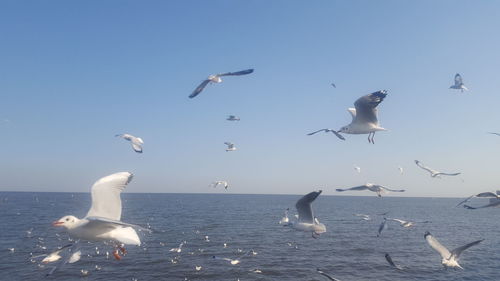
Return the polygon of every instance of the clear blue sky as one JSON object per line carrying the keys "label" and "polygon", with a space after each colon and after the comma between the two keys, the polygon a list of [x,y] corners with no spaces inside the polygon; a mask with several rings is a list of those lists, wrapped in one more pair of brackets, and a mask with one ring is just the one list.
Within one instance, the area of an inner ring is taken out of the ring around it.
{"label": "clear blue sky", "polygon": [[[500,117],[493,105],[500,104],[498,88],[500,37],[500,2],[494,1],[129,1],[0,1],[0,135],[0,191],[88,191],[92,183],[100,177],[119,171],[131,171],[136,175],[127,192],[215,192],[207,185],[213,180],[229,180],[233,193],[285,193],[302,194],[321,187],[328,194],[335,194],[334,189],[371,182],[407,190],[405,196],[462,196],[498,188],[500,139],[485,132],[500,131]],[[381,89],[389,90],[389,95],[380,106],[379,120],[390,131],[377,133],[374,146],[367,143],[366,135],[347,135],[345,143],[326,133],[307,137],[308,132],[322,128],[339,128],[351,121],[346,109],[360,96]],[[240,70],[255,67],[255,73],[244,77],[228,77],[221,85],[211,85],[195,99],[186,98],[208,74]],[[438,170],[463,172],[463,177],[432,179],[412,162],[415,158]],[[115,138],[114,134],[126,132],[142,137],[145,142],[143,155],[135,154],[125,141]],[[448,89],[458,71],[471,91],[463,94]],[[223,141],[233,141],[240,150],[226,154]],[[224,121],[228,113],[240,116],[241,122]],[[363,169],[360,175],[353,170],[355,163]],[[404,167],[405,175],[399,175],[398,166]]]}

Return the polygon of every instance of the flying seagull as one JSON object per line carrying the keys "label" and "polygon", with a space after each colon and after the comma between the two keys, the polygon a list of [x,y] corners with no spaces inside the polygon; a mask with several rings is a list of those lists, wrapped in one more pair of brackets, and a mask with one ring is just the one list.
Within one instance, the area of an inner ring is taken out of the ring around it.
{"label": "flying seagull", "polygon": [[374,135],[376,131],[386,131],[386,129],[379,126],[377,115],[377,107],[384,99],[387,95],[387,91],[382,90],[360,97],[354,104],[356,108],[349,108],[348,110],[352,117],[352,122],[348,125],[341,128],[338,132],[342,133],[351,134],[368,134],[368,140],[370,143],[374,143]]}
{"label": "flying seagull", "polygon": [[500,207],[500,190],[497,190],[495,195],[497,196],[495,197],[490,197],[489,202],[489,204],[483,206],[477,207],[473,207],[468,205],[464,205],[465,208],[470,209],[477,209],[491,207]]}
{"label": "flying seagull", "polygon": [[79,219],[71,215],[65,216],[58,220],[53,222],[53,226],[63,227],[69,234],[72,238],[90,241],[109,241],[114,242],[116,246],[113,255],[118,260],[122,259],[117,251],[119,250],[124,254],[127,253],[121,244],[135,245],[140,246],[141,242],[139,237],[134,229],[148,230],[136,225],[125,223],[121,221],[122,205],[120,195],[127,185],[132,180],[133,176],[130,172],[119,172],[99,179],[91,188],[92,202],[91,208],[83,219]]}
{"label": "flying seagull", "polygon": [[394,222],[399,222],[402,227],[407,228],[408,228],[415,225],[417,223],[429,223],[429,221],[415,222],[402,220],[400,219],[390,218],[387,220],[396,221]]}
{"label": "flying seagull", "polygon": [[400,266],[395,264],[392,259],[390,255],[387,252],[385,255],[385,258],[390,265],[395,268],[399,270],[400,270],[404,269]]}
{"label": "flying seagull", "polygon": [[394,190],[383,186],[370,183],[367,183],[367,184],[350,188],[344,189],[336,189],[337,192],[352,191],[359,191],[368,190],[376,193],[378,197],[379,197],[383,196],[380,194],[387,192],[403,192],[406,190]]}
{"label": "flying seagull", "polygon": [[332,277],[324,272],[318,268],[317,267],[317,272],[322,275],[329,279],[329,280],[334,281],[339,281],[341,280]]}
{"label": "flying seagull", "polygon": [[226,181],[214,181],[216,182],[212,182],[209,186],[214,187],[212,188],[216,188],[219,185],[223,185],[226,191],[228,187],[228,182]]}
{"label": "flying seagull", "polygon": [[336,88],[336,87],[335,83],[331,83],[331,86],[335,88]]}
{"label": "flying seagull", "polygon": [[144,152],[143,151],[142,146],[144,144],[143,140],[139,137],[136,137],[132,135],[128,134],[118,134],[114,136],[116,137],[120,137],[128,141],[130,141],[135,152],[140,153]]}
{"label": "flying seagull", "polygon": [[284,215],[279,222],[279,224],[287,225],[289,222],[288,211],[289,213],[289,209],[288,207],[285,211]]}
{"label": "flying seagull", "polygon": [[324,224],[319,223],[318,219],[314,216],[312,205],[313,201],[321,194],[322,190],[310,192],[297,201],[296,207],[298,214],[298,221],[292,222],[287,225],[301,231],[312,232],[313,238],[317,238],[322,233],[326,232],[326,228]]}
{"label": "flying seagull", "polygon": [[221,77],[224,76],[237,76],[246,75],[251,73],[255,70],[251,69],[246,70],[234,72],[230,72],[219,74],[211,75],[205,80],[193,91],[191,95],[189,95],[189,98],[193,98],[200,94],[209,83],[221,83],[222,81]]}
{"label": "flying seagull", "polygon": [[456,207],[457,207],[467,202],[471,199],[475,197],[480,198],[489,198],[496,199],[498,200],[492,200],[490,199],[490,203],[492,203],[491,201],[498,201],[499,198],[500,200],[500,190],[496,192],[498,193],[488,192],[483,192],[469,197],[457,204]]}
{"label": "flying seagull", "polygon": [[461,92],[467,91],[468,90],[463,83],[463,81],[461,75],[457,73],[454,78],[454,85],[450,86],[450,89],[456,89],[461,90]]}
{"label": "flying seagull", "polygon": [[361,168],[360,167],[355,165],[354,168],[358,173],[361,173]]}
{"label": "flying seagull", "polygon": [[383,221],[380,225],[378,231],[377,237],[381,237],[380,236],[384,230],[388,228],[387,221],[387,220],[385,217]]}
{"label": "flying seagull", "polygon": [[500,136],[500,133],[493,132],[489,132],[487,133],[495,135]]}
{"label": "flying seagull", "polygon": [[458,263],[459,256],[462,252],[470,247],[478,244],[485,239],[475,241],[465,245],[452,250],[451,252],[446,248],[435,238],[427,231],[424,235],[424,237],[430,246],[440,254],[442,258],[442,264],[446,269],[446,267],[459,268],[463,269]]}
{"label": "flying seagull", "polygon": [[229,115],[226,119],[226,120],[231,121],[240,121],[240,118],[234,115]]}
{"label": "flying seagull", "polygon": [[446,173],[440,172],[438,171],[425,166],[419,161],[417,160],[415,160],[416,165],[423,169],[427,171],[431,174],[431,177],[438,177],[438,179],[441,175],[448,176],[454,176],[462,174],[460,173]]}
{"label": "flying seagull", "polygon": [[324,131],[326,133],[331,132],[340,139],[343,140],[345,140],[345,138],[335,130],[326,128],[325,129],[321,129],[307,134],[308,136],[313,135],[319,132]]}
{"label": "flying seagull", "polygon": [[364,220],[366,221],[371,220],[370,216],[365,214],[353,214],[356,216],[360,217]]}
{"label": "flying seagull", "polygon": [[227,145],[226,152],[233,151],[237,150],[236,149],[235,145],[233,143],[229,142],[225,142],[223,143]]}
{"label": "flying seagull", "polygon": [[401,175],[404,173],[403,167],[399,166],[398,169]]}

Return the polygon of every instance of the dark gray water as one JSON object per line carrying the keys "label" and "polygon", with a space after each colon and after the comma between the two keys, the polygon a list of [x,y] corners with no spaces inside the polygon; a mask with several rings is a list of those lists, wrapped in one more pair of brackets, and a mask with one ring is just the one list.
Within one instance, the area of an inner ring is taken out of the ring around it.
{"label": "dark gray water", "polygon": [[[328,280],[315,272],[317,267],[342,281],[387,280],[500,280],[500,208],[469,210],[454,207],[459,199],[349,197],[319,196],[314,205],[317,217],[327,226],[327,233],[314,240],[309,233],[295,231],[277,224],[288,206],[295,213],[294,205],[300,196],[284,195],[157,194],[123,194],[123,221],[143,225],[149,224],[158,232],[141,234],[143,245],[127,247],[128,253],[121,261],[106,257],[105,252],[112,252],[112,247],[101,243],[85,244],[80,262],[67,265],[47,279],[54,280],[194,280]],[[29,260],[31,252],[35,255],[45,253],[68,243],[67,236],[51,225],[52,221],[69,214],[84,217],[90,205],[90,195],[75,193],[0,193],[1,234],[0,245],[0,280],[42,280],[49,269]],[[442,244],[451,249],[479,239],[486,240],[464,252],[460,261],[465,270],[444,270],[440,263],[441,257],[428,246],[422,235],[428,229]],[[390,211],[387,217],[432,222],[405,229],[393,221],[378,239],[376,235],[382,217],[374,214]],[[235,259],[252,248],[258,255],[245,255],[239,264],[232,265],[222,260],[213,260],[212,255]],[[391,268],[383,257],[387,251],[396,263],[406,268],[402,272]],[[183,240],[188,241],[180,253],[168,252]],[[361,213],[372,215],[372,221],[364,221],[352,214]],[[89,276],[81,277],[80,269],[89,270]],[[195,271],[195,266],[203,266],[200,271]],[[205,241],[205,235],[209,236],[209,242]],[[255,268],[263,273],[254,273]],[[15,248],[13,253],[7,248]],[[97,245],[99,254],[94,250]],[[101,269],[95,270],[97,264]]]}

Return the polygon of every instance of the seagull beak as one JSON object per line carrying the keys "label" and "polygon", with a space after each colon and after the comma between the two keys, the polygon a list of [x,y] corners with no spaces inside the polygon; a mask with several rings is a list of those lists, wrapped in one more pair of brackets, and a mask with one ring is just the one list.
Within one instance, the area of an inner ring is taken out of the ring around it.
{"label": "seagull beak", "polygon": [[52,223],[52,226],[62,226],[64,223],[65,222],[55,221]]}

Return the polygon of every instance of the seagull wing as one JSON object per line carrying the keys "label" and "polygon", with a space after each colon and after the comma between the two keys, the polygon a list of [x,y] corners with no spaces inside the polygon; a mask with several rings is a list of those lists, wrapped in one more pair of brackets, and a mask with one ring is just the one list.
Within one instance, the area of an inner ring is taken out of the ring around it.
{"label": "seagull wing", "polygon": [[115,220],[102,217],[87,217],[85,218],[89,221],[87,225],[90,226],[97,225],[95,226],[100,225],[104,226],[105,224],[112,225],[117,225],[121,226],[130,227],[144,231],[151,232],[151,229],[146,228],[138,225],[126,223],[118,220]]}
{"label": "seagull wing", "polygon": [[403,220],[397,219],[388,219],[390,220],[398,222],[401,224],[404,224],[408,222]]}
{"label": "seagull wing", "polygon": [[339,138],[339,139],[344,140],[346,139],[339,133],[334,130],[330,131]]}
{"label": "seagull wing", "polygon": [[424,236],[424,237],[430,246],[441,255],[441,257],[445,259],[449,259],[451,256],[451,254],[448,249],[443,246],[443,245],[439,243],[439,241],[432,236],[429,232],[426,232]]}
{"label": "seagull wing", "polygon": [[380,225],[378,230],[378,234],[377,237],[379,237],[381,235],[382,231],[386,229],[387,227],[387,219],[384,218],[383,222]]}
{"label": "seagull wing", "polygon": [[193,98],[195,97],[203,91],[205,87],[209,84],[210,80],[206,79],[208,80],[204,80],[189,96],[189,98]]}
{"label": "seagull wing", "polygon": [[464,208],[471,209],[478,209],[491,207],[495,207],[500,206],[500,199],[499,201],[493,202],[483,206],[477,207],[473,207],[468,205],[464,205]]}
{"label": "seagull wing", "polygon": [[378,124],[377,113],[377,107],[384,99],[387,95],[386,90],[381,90],[383,91],[378,91],[361,97],[354,103],[356,111],[356,115],[354,118],[353,123],[371,123]]}
{"label": "seagull wing", "polygon": [[216,75],[218,76],[236,76],[245,75],[253,73],[254,69],[246,69],[248,70],[244,70],[235,72],[230,72],[219,74]]}
{"label": "seagull wing", "polygon": [[454,78],[454,82],[456,86],[462,85],[463,83],[461,75],[457,73]]}
{"label": "seagull wing", "polygon": [[323,131],[327,131],[329,129],[321,129],[307,134],[308,135],[313,135],[319,132]]}
{"label": "seagull wing", "polygon": [[423,165],[420,161],[416,160],[415,161],[416,165],[425,170],[431,173],[432,174],[436,173],[436,171],[428,167]]}
{"label": "seagull wing", "polygon": [[132,180],[133,176],[130,172],[119,172],[100,179],[91,187],[92,205],[86,216],[87,217],[101,217],[116,220],[120,220],[122,208],[120,195],[128,183]]}
{"label": "seagull wing", "polygon": [[320,195],[322,191],[320,190],[321,191],[313,192],[309,193],[297,201],[296,206],[299,216],[299,222],[312,223],[314,223],[314,218],[312,206],[312,202]]}
{"label": "seagull wing", "polygon": [[457,207],[467,202],[474,197],[476,196],[474,195],[473,195],[469,197],[457,204],[456,207]]}
{"label": "seagull wing", "polygon": [[465,245],[452,250],[451,254],[457,259],[458,259],[461,253],[467,249],[473,246],[478,244],[484,240],[483,238],[482,240],[478,240]]}
{"label": "seagull wing", "polygon": [[393,192],[405,192],[405,190],[403,189],[399,190],[391,189],[388,188],[383,186],[378,186],[381,188],[388,191]]}
{"label": "seagull wing", "polygon": [[363,186],[358,186],[345,189],[336,189],[336,191],[340,192],[352,190],[356,191],[367,190],[369,189],[367,185],[361,185]]}
{"label": "seagull wing", "polygon": [[354,108],[349,108],[347,109],[350,114],[352,118],[352,120],[354,120],[356,116],[356,109]]}
{"label": "seagull wing", "polygon": [[46,275],[46,276],[50,276],[51,275],[59,269],[68,263],[69,263],[74,253],[76,253],[80,250],[81,246],[80,243],[76,242],[70,247],[69,247],[67,251],[62,251],[60,254],[62,253],[62,257],[60,262],[49,271]]}
{"label": "seagull wing", "polygon": [[329,279],[329,280],[334,281],[341,281],[339,280],[334,278],[324,272],[318,268],[317,267],[317,272],[322,275]]}
{"label": "seagull wing", "polygon": [[398,269],[402,269],[399,266],[395,265],[395,264],[392,259],[390,255],[387,252],[385,255],[385,258],[389,264],[393,267],[397,268]]}
{"label": "seagull wing", "polygon": [[462,174],[460,173],[449,173],[439,172],[434,174],[437,176],[441,175],[450,176],[456,176]]}

